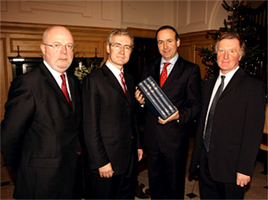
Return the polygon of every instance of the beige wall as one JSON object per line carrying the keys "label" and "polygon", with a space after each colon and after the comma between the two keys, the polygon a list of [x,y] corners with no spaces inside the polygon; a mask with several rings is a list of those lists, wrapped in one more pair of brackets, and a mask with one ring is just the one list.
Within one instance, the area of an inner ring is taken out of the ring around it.
{"label": "beige wall", "polygon": [[44,24],[56,24],[65,25],[98,27],[109,28],[130,27],[148,29],[156,29],[163,25],[169,24],[177,28],[179,33],[185,33],[206,30],[217,29],[221,26],[223,26],[223,20],[227,17],[227,13],[221,6],[222,1],[218,0],[198,0],[188,1],[174,0],[168,1],[162,0],[149,0],[145,1],[139,0],[134,1],[124,0],[97,0],[61,1],[55,1],[49,0],[43,1],[25,0],[17,1],[1,0],[1,21],[12,22],[16,22]]}

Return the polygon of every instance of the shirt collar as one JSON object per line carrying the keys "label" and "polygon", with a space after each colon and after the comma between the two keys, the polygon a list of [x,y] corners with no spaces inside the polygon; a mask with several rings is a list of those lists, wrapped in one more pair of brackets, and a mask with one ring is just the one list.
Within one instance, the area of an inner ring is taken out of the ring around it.
{"label": "shirt collar", "polygon": [[122,72],[124,72],[123,68],[124,69],[123,67],[122,70],[123,71],[121,71],[116,67],[113,65],[112,64],[112,63],[107,60],[106,63],[106,65],[112,72],[115,76],[121,75],[119,74]]}
{"label": "shirt collar", "polygon": [[219,76],[225,76],[225,80],[226,79],[230,80],[239,68],[239,66],[237,66],[237,68],[225,74],[221,74],[223,73],[220,71]]}
{"label": "shirt collar", "polygon": [[[169,61],[167,61],[173,65],[175,65],[175,64],[179,56],[178,52],[175,56],[176,57],[174,57]],[[166,60],[165,62],[165,60],[162,56],[161,61],[161,66],[165,65],[163,64],[167,62]]]}
{"label": "shirt collar", "polygon": [[[55,70],[51,67],[50,67],[48,63],[44,60],[43,62],[44,64],[53,76],[55,79],[59,78],[62,73],[57,72],[56,70]],[[65,71],[63,74],[65,74],[66,77],[66,73]]]}

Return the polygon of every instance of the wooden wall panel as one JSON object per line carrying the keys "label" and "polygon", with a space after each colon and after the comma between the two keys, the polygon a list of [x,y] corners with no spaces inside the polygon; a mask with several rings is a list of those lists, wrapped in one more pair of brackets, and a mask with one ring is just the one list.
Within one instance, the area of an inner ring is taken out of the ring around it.
{"label": "wooden wall panel", "polygon": [[[215,40],[210,37],[211,38],[206,38],[205,36],[207,33],[207,31],[203,31],[201,32],[197,32],[185,34],[181,34],[180,36],[181,40],[181,46],[179,49],[180,54],[186,59],[187,59],[185,56],[188,54],[188,60],[199,65],[201,73],[201,78],[203,79],[205,75],[206,71],[206,66],[202,63],[202,59],[199,55],[199,52],[195,50],[197,46],[198,47],[200,48],[202,47],[210,49],[215,45]],[[186,50],[188,47],[188,51]],[[184,47],[183,48],[183,49],[180,48]]]}
{"label": "wooden wall panel", "polygon": [[187,42],[183,43],[183,41],[180,45],[179,49],[178,47],[179,54],[182,58],[187,60],[193,62],[192,55],[191,56],[192,52],[192,44],[189,42]]}
{"label": "wooden wall panel", "polygon": [[0,71],[0,76],[1,82],[0,80],[1,86],[0,85],[1,89],[0,104],[1,107],[0,109],[1,111],[1,119],[3,119],[4,115],[4,105],[7,100],[7,95],[9,86],[8,81],[8,76],[6,62],[6,42],[5,38],[2,38],[1,36],[0,45],[0,52],[2,52],[0,55],[0,66],[1,64]]}

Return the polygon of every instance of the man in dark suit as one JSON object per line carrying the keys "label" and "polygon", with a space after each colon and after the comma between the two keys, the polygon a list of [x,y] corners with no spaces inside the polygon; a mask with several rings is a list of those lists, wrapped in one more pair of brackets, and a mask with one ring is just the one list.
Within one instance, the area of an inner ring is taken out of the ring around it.
{"label": "man in dark suit", "polygon": [[[13,81],[10,88],[8,96],[8,100],[5,106],[6,111],[4,119],[1,124],[1,150],[6,163],[10,170],[17,175],[15,185],[14,198],[23,199],[69,199],[74,197],[75,189],[78,175],[79,145],[79,135],[82,129],[82,112],[79,81],[71,74],[66,71],[72,62],[74,42],[70,31],[64,27],[60,26],[55,26],[47,29],[44,33],[43,38],[43,42],[40,46],[43,56],[44,62],[29,73],[16,77]],[[60,87],[64,87],[65,95]],[[60,79],[64,74],[65,80]]]}
{"label": "man in dark suit", "polygon": [[106,49],[108,56],[108,61],[99,69],[90,73],[83,81],[84,130],[86,146],[89,154],[89,163],[91,172],[92,184],[93,198],[102,199],[134,199],[135,182],[136,178],[137,162],[141,159],[143,151],[140,149],[139,142],[138,128],[137,124],[133,81],[131,76],[123,71],[123,67],[128,61],[133,48],[134,40],[133,36],[126,29],[115,29],[108,35]]}
{"label": "man in dark suit", "polygon": [[[200,193],[202,199],[244,199],[245,186],[250,182],[253,171],[255,161],[259,148],[262,136],[262,131],[264,126],[265,92],[263,82],[245,73],[239,66],[239,62],[245,53],[245,42],[235,33],[224,33],[217,39],[216,48],[218,66],[220,67],[219,76],[216,76],[204,83],[202,107],[195,142],[190,169],[191,174],[200,165]],[[222,91],[219,95],[217,91]]]}
{"label": "man in dark suit", "polygon": [[[194,119],[199,112],[201,96],[201,82],[199,66],[185,60],[179,56],[177,49],[180,45],[180,40],[177,32],[172,26],[163,26],[156,31],[156,36],[159,52],[163,57],[144,67],[143,79],[151,75],[157,83],[161,86],[163,91],[178,110],[166,120],[161,119],[160,117],[156,118],[148,109],[146,110],[145,127],[145,144],[147,152],[150,194],[152,199],[160,199],[164,198],[173,199],[184,199],[184,192],[186,165],[189,137],[188,126],[190,121]],[[135,94],[137,100],[144,105],[144,98],[138,89]],[[165,82],[161,79],[165,66],[167,78]],[[169,63],[166,67],[167,62]]]}

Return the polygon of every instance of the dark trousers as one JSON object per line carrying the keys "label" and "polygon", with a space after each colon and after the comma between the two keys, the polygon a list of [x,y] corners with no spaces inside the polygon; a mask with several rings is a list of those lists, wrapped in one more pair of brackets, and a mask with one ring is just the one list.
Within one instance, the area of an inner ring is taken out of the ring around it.
{"label": "dark trousers", "polygon": [[187,150],[183,151],[178,156],[169,155],[161,153],[159,149],[155,149],[153,150],[148,148],[147,151],[148,166],[149,180],[149,184],[151,199],[184,199],[185,181],[186,164],[187,156]]}
{"label": "dark trousers", "polygon": [[244,199],[245,187],[241,187],[237,185],[235,184],[237,183],[224,183],[215,181],[211,178],[208,166],[208,154],[204,148],[203,149],[201,154],[200,163],[200,193],[201,199]]}

